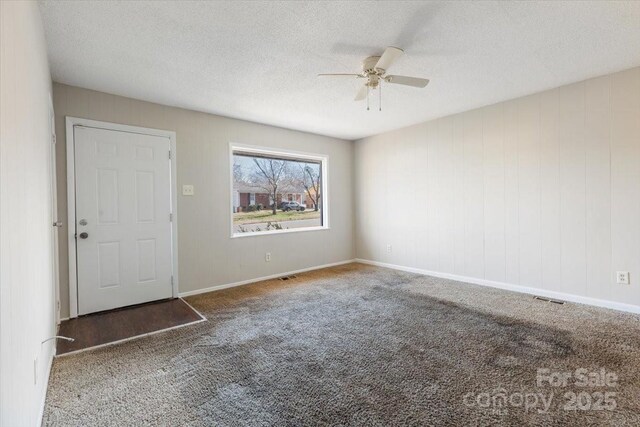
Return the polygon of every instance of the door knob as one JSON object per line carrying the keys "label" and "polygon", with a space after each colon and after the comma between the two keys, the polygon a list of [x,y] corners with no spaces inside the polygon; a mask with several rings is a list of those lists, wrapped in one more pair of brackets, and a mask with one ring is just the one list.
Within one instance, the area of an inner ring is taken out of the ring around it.
{"label": "door knob", "polygon": [[87,239],[89,235],[88,234],[87,232],[83,232],[79,234],[79,237],[82,239]]}

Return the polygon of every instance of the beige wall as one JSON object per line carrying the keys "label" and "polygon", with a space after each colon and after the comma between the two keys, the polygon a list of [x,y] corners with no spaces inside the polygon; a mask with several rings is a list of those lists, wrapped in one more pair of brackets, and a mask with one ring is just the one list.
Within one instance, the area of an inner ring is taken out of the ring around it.
{"label": "beige wall", "polygon": [[51,84],[41,18],[36,2],[15,2],[1,1],[0,6],[0,230],[1,237],[0,257],[0,426],[36,426],[39,422],[46,390],[48,371],[51,365],[54,342],[40,343],[55,334],[53,268],[53,259],[51,195],[51,139],[50,102]]}
{"label": "beige wall", "polygon": [[[355,143],[356,174],[356,211],[357,257],[414,268],[559,292],[640,306],[640,67],[601,77],[361,140]],[[630,271],[631,286],[616,284],[614,275],[617,270]]]}
{"label": "beige wall", "polygon": [[[178,226],[180,293],[310,267],[352,259],[354,255],[354,240],[352,218],[352,167],[353,144],[347,141],[145,102],[54,83],[54,102],[57,135],[60,142],[57,147],[59,212],[65,223],[62,233],[66,236],[66,177],[65,116],[73,116],[97,120],[175,131],[177,135],[177,179],[179,189],[184,184],[195,185],[195,197],[178,196]],[[230,239],[230,196],[229,146],[231,142],[329,155],[328,172],[330,208],[330,229],[326,230]],[[61,317],[67,317],[69,313],[67,240],[60,238],[60,279]],[[272,252],[272,262],[265,263],[265,252]]]}

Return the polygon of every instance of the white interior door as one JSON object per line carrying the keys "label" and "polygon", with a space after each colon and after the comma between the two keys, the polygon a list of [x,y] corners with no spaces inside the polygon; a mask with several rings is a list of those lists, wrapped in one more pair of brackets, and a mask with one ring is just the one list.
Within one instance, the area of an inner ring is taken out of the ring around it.
{"label": "white interior door", "polygon": [[74,130],[75,160],[77,282],[78,294],[78,315],[172,297],[172,266],[171,197],[170,140],[165,137],[102,129],[76,126]]}

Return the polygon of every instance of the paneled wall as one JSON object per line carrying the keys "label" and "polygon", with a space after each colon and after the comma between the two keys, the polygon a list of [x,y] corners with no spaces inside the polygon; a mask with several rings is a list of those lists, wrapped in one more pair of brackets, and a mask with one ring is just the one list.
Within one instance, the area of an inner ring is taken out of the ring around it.
{"label": "paneled wall", "polygon": [[41,18],[36,2],[1,1],[0,6],[0,231],[1,236],[0,257],[0,425],[8,427],[35,426],[40,423],[55,341],[42,342],[55,334],[52,222],[51,195],[52,173],[51,168],[52,142],[50,104],[51,84]]}
{"label": "paneled wall", "polygon": [[[619,72],[357,141],[355,145],[356,173],[356,213],[357,257],[396,265],[640,306],[640,68]],[[616,284],[615,271],[630,271],[631,285]]]}
{"label": "paneled wall", "polygon": [[[65,116],[72,116],[116,123],[175,131],[177,135],[177,178],[178,190],[185,184],[195,185],[195,196],[184,197],[178,191],[178,229],[180,293],[353,259],[355,253],[354,246],[352,199],[352,166],[353,142],[145,102],[55,83],[53,87],[57,137],[60,142],[57,147],[58,175],[58,203],[60,217],[66,219],[61,236],[67,234]],[[230,238],[231,207],[229,142],[328,155],[329,203],[330,230],[325,230],[235,238]],[[60,238],[60,284],[61,314],[63,318],[69,315],[67,239]],[[271,252],[271,262],[265,262],[265,252]]]}

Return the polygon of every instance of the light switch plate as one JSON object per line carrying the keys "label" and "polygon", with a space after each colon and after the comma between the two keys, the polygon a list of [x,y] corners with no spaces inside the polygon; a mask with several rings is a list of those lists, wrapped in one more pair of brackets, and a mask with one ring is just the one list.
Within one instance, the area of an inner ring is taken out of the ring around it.
{"label": "light switch plate", "polygon": [[194,186],[192,185],[183,185],[182,188],[182,195],[185,196],[193,196],[194,194]]}

